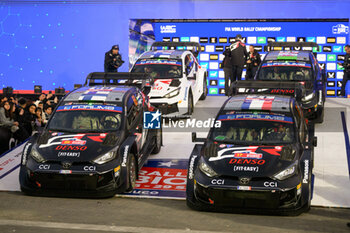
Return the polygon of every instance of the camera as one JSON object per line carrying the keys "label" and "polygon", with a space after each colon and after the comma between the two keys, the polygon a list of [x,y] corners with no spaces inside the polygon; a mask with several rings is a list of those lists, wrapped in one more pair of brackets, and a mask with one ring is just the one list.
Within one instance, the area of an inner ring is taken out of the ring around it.
{"label": "camera", "polygon": [[120,54],[118,54],[115,58],[115,60],[113,60],[113,65],[119,67],[126,61],[123,61]]}

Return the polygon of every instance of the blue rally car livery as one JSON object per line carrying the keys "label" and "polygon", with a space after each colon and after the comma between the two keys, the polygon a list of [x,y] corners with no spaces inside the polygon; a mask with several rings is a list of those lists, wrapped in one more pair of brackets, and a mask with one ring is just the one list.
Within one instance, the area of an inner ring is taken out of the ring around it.
{"label": "blue rally car livery", "polygon": [[313,164],[313,149],[316,144],[316,138],[310,133],[301,108],[293,97],[285,96],[238,95],[229,98],[224,104],[217,115],[216,120],[221,122],[221,126],[210,130],[207,138],[197,138],[194,132],[192,136],[193,142],[202,142],[202,144],[196,144],[189,159],[186,195],[187,205],[193,209],[202,210],[237,210],[242,211],[261,210],[265,213],[270,211],[282,213],[293,213],[309,209],[311,200],[311,179]]}
{"label": "blue rally car livery", "polygon": [[[272,49],[280,48],[284,51],[271,51],[266,54],[256,74],[255,80],[266,81],[295,82],[300,83],[304,90],[304,91],[299,102],[304,111],[305,117],[312,119],[319,123],[323,122],[324,114],[326,79],[325,71],[320,66],[312,51],[313,47],[319,48],[316,43],[304,42],[275,42],[268,45]],[[277,94],[277,92],[272,92],[272,94]]]}
{"label": "blue rally car livery", "polygon": [[141,85],[139,89],[134,79],[146,81],[147,77],[143,74],[115,73],[91,73],[87,79],[86,86],[72,91],[62,99],[43,131],[34,135],[26,144],[23,151],[19,177],[21,190],[25,193],[33,195],[66,195],[70,196],[107,197],[121,192],[130,191],[134,188],[139,171],[151,153],[157,153],[161,150],[162,136],[162,129],[144,129],[143,124],[143,113],[154,110],[149,103],[148,98],[143,92],[147,87]]}
{"label": "blue rally car livery", "polygon": [[312,120],[317,123],[322,123],[324,118],[324,111],[326,80],[325,71],[321,68],[312,51],[312,47],[318,47],[317,43],[309,42],[271,42],[267,47],[273,50],[267,53],[257,71],[254,80],[250,81],[239,81],[234,84],[234,92],[243,93],[254,93],[280,95],[290,95],[295,97],[303,109],[305,117]]}

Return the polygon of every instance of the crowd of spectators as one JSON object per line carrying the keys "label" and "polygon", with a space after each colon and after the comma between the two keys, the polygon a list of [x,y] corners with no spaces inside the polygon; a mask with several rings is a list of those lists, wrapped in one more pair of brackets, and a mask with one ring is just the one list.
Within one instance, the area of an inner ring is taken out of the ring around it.
{"label": "crowd of spectators", "polygon": [[30,100],[22,97],[18,98],[15,96],[1,96],[0,103],[0,155],[16,145],[26,140],[26,139],[45,126],[53,110],[56,106],[58,102],[58,98],[50,93],[48,94],[41,94],[37,100]]}

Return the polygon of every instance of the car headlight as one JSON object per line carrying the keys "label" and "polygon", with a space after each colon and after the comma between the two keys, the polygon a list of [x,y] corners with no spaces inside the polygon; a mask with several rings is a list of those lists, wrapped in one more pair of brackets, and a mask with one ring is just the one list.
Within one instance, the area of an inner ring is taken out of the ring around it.
{"label": "car headlight", "polygon": [[295,163],[291,166],[290,166],[284,170],[275,175],[274,174],[274,178],[280,180],[284,180],[292,176],[296,173],[297,169],[297,164]]}
{"label": "car headlight", "polygon": [[302,101],[305,102],[309,101],[315,97],[315,93],[313,91],[312,93],[302,98]]}
{"label": "car headlight", "polygon": [[115,151],[112,151],[108,152],[105,154],[94,160],[93,162],[99,164],[103,164],[110,161],[114,159],[116,155],[116,152]]}
{"label": "car headlight", "polygon": [[176,96],[179,95],[180,91],[180,89],[175,89],[177,90],[174,90],[170,92],[163,97],[167,98],[171,98]]}
{"label": "car headlight", "polygon": [[206,175],[210,177],[213,177],[218,175],[210,166],[205,163],[206,162],[201,161],[200,166],[199,164],[199,169]]}
{"label": "car headlight", "polygon": [[33,147],[30,153],[30,155],[36,162],[41,163],[45,162],[45,160],[39,152]]}

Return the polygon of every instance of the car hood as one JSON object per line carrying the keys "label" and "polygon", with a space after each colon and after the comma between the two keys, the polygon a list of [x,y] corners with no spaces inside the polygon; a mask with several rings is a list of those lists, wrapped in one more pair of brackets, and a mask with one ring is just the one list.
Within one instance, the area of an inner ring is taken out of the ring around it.
{"label": "car hood", "polygon": [[297,158],[295,146],[291,145],[258,146],[240,146],[228,144],[218,144],[213,143],[203,147],[202,153],[203,153],[205,162],[217,173],[222,176],[241,177],[271,177],[291,165],[295,160]]}
{"label": "car hood", "polygon": [[163,97],[167,94],[173,91],[178,88],[181,83],[182,82],[178,79],[156,79],[148,96],[151,98],[154,97]]}
{"label": "car hood", "polygon": [[39,153],[43,156],[45,160],[50,161],[61,161],[84,162],[93,160],[102,155],[117,147],[119,138],[115,133],[91,133],[83,134],[85,133],[74,134],[70,133],[48,132],[44,132],[37,138],[36,143],[36,148]]}

